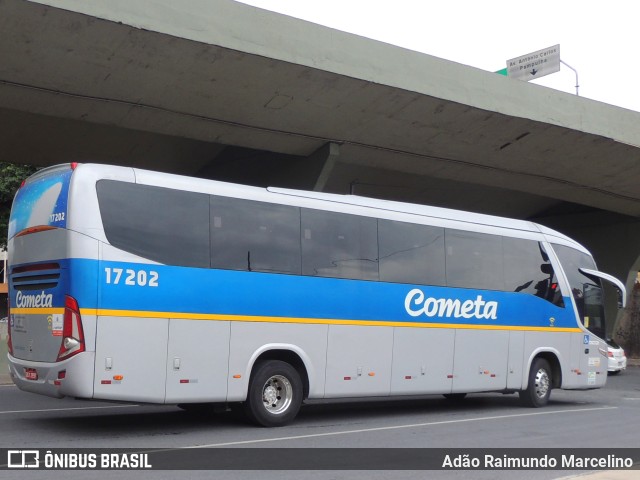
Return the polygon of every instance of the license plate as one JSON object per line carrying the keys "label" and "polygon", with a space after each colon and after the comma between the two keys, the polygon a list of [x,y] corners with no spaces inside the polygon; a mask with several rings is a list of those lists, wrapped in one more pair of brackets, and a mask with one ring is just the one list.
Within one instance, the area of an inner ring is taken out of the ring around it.
{"label": "license plate", "polygon": [[36,369],[32,368],[25,368],[25,378],[28,380],[38,380],[38,374]]}

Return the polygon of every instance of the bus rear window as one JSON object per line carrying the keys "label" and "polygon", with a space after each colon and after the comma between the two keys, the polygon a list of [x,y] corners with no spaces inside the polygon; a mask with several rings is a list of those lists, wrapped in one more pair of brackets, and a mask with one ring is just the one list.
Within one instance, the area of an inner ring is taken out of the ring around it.
{"label": "bus rear window", "polygon": [[69,183],[73,171],[69,165],[44,170],[30,177],[18,191],[14,200],[9,221],[8,237],[12,238],[17,234],[30,228],[43,226],[65,228],[67,224],[67,210]]}

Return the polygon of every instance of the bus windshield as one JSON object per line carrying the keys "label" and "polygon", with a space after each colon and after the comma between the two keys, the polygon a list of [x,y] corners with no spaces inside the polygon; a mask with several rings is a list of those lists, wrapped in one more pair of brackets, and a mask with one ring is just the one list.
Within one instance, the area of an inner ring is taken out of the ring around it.
{"label": "bus windshield", "polygon": [[600,338],[605,339],[604,295],[600,279],[586,275],[579,270],[581,268],[596,269],[595,262],[591,256],[570,247],[554,244],[553,246],[567,276],[580,320],[589,331]]}

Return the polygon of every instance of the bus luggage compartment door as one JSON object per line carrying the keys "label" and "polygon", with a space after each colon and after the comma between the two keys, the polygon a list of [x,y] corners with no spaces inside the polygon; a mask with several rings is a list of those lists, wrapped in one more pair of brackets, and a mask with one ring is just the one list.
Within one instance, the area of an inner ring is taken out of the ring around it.
{"label": "bus luggage compartment door", "polygon": [[179,319],[171,319],[169,325],[169,341],[167,363],[166,403],[215,402],[225,401],[227,397],[227,389],[229,354],[230,322],[226,321],[210,321]]}
{"label": "bus luggage compartment door", "polygon": [[457,329],[455,340],[453,393],[461,393],[491,391],[499,391],[506,388],[507,380],[507,370],[509,343],[509,331],[484,330],[470,329],[471,330]]}
{"label": "bus luggage compartment door", "polygon": [[98,321],[96,339],[96,352],[94,398],[103,399],[163,403],[165,398],[166,367],[169,318],[150,318],[99,316]]}

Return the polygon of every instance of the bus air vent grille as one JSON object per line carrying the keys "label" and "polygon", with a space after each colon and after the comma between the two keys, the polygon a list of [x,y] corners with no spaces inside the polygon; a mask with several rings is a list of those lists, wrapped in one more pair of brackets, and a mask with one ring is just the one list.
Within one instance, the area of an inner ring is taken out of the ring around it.
{"label": "bus air vent grille", "polygon": [[38,264],[16,267],[11,271],[11,281],[14,289],[20,291],[25,291],[44,290],[54,288],[58,285],[60,276],[60,266],[56,263],[48,263],[44,264]]}

